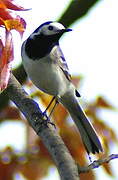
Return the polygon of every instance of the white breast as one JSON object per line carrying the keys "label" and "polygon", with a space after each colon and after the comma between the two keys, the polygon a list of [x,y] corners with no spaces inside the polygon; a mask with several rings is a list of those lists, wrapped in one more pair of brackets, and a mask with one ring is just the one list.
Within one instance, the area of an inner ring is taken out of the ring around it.
{"label": "white breast", "polygon": [[22,48],[22,53],[23,64],[26,71],[33,83],[41,90],[51,95],[57,96],[58,95],[60,96],[64,94],[68,89],[71,83],[68,80],[65,76],[63,72],[57,64],[53,61],[52,60],[48,54],[45,58],[43,58],[34,61],[30,59],[26,56],[24,51],[23,50],[25,48]]}

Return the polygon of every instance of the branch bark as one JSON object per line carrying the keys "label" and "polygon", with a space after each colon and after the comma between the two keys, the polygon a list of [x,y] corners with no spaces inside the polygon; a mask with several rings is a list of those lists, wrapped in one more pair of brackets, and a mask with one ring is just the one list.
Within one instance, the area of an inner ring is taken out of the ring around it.
{"label": "branch bark", "polygon": [[78,170],[79,174],[82,173],[86,173],[93,169],[97,168],[104,164],[105,163],[109,163],[110,161],[118,158],[118,154],[112,154],[107,157],[105,157],[101,159],[93,161],[89,166],[83,167],[78,166]]}
{"label": "branch bark", "polygon": [[42,116],[42,113],[37,103],[29,97],[29,96],[24,90],[14,76],[13,77],[12,73],[9,82],[8,89],[7,87],[6,92],[7,93],[9,97],[15,104],[24,115],[28,121],[29,123],[38,135],[42,140],[44,144],[48,150],[58,169],[60,176],[62,180],[79,180],[78,169],[76,165],[64,143],[53,126],[51,124],[47,123],[46,122]]}

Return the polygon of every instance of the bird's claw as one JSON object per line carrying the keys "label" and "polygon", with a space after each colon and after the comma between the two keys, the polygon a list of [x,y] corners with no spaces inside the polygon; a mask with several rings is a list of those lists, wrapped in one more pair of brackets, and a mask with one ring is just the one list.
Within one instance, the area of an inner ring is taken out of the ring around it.
{"label": "bird's claw", "polygon": [[49,117],[49,115],[48,117],[45,111],[42,113],[43,120],[44,118],[44,122],[47,126],[48,123],[54,126],[55,130],[56,129],[56,125],[52,122],[51,121]]}

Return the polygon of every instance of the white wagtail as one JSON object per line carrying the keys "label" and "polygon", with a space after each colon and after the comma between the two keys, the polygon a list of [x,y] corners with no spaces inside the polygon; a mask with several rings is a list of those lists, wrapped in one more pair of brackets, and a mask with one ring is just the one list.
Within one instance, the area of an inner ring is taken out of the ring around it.
{"label": "white wagtail", "polygon": [[98,153],[103,150],[97,134],[91,123],[90,123],[78,102],[78,98],[80,95],[73,84],[72,85],[71,78],[66,61],[62,52],[59,45],[59,40],[62,35],[66,32],[72,31],[70,30],[72,29],[67,29],[61,24],[57,22],[55,22],[50,21],[42,24],[30,35],[28,39],[24,41],[21,52],[22,56],[23,64],[26,71],[32,81],[38,88],[44,92],[53,96],[67,109],[75,123],[79,131],[84,145],[86,149],[88,154],[93,152],[93,154]]}

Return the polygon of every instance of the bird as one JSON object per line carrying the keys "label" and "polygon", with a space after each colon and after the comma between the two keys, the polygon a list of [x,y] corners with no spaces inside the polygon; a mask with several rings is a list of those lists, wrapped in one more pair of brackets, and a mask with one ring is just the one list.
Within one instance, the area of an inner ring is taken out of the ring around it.
{"label": "bird", "polygon": [[97,133],[79,103],[80,94],[73,84],[71,80],[71,76],[69,72],[69,69],[67,64],[63,53],[60,47],[59,41],[64,33],[72,31],[72,29],[67,28],[59,22],[53,21],[47,21],[39,26],[23,43],[21,49],[21,55],[24,68],[30,79],[36,87],[45,93],[53,96],[60,103],[66,108],[73,120],[78,129],[83,143],[86,150],[88,154],[92,153],[93,154],[103,152],[103,149]]}

